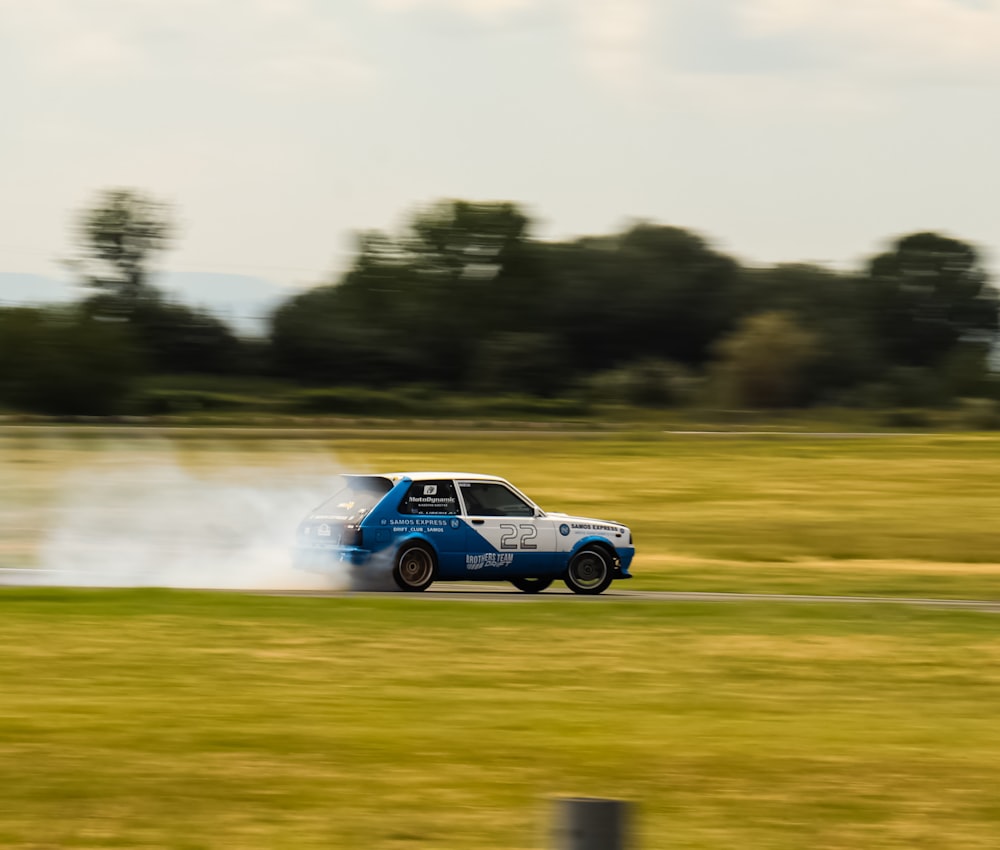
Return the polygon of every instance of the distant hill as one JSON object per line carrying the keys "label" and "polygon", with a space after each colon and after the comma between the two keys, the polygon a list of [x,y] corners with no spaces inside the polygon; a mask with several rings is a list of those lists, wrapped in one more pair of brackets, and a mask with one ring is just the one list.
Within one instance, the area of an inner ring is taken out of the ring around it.
{"label": "distant hill", "polygon": [[[239,334],[249,336],[263,336],[266,332],[268,315],[283,301],[295,293],[263,278],[237,274],[186,272],[167,272],[156,276],[155,285],[168,296],[192,307],[207,310],[228,324]],[[61,279],[27,273],[0,272],[0,306],[64,303],[85,297],[87,291],[69,279]]]}
{"label": "distant hill", "polygon": [[69,301],[81,297],[84,291],[69,281],[56,279],[37,274],[0,272],[0,306],[6,306],[28,304],[38,304]]}

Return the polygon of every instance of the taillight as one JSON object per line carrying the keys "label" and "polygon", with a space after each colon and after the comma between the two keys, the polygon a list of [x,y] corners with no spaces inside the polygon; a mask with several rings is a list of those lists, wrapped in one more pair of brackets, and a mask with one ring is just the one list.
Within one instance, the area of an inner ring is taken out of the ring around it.
{"label": "taillight", "polygon": [[363,536],[362,530],[360,526],[352,525],[346,525],[341,536],[341,545],[360,547],[362,546]]}

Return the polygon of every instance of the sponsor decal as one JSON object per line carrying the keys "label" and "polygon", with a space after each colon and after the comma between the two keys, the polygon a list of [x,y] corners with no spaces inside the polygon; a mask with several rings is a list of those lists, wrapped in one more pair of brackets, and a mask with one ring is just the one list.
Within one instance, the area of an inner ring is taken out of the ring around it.
{"label": "sponsor decal", "polygon": [[452,528],[456,527],[453,522],[445,519],[435,519],[419,517],[409,518],[391,518],[387,521],[391,526],[392,533],[444,533],[450,524]]}
{"label": "sponsor decal", "polygon": [[513,561],[513,554],[505,553],[485,553],[481,554],[466,554],[466,568],[470,570],[476,570],[484,568],[495,568],[509,566]]}
{"label": "sponsor decal", "polygon": [[423,487],[423,492],[425,496],[435,496],[437,493],[437,484],[428,484]]}
{"label": "sponsor decal", "polygon": [[573,523],[571,528],[575,531],[598,531],[614,533],[621,533],[621,529],[616,526],[599,523]]}
{"label": "sponsor decal", "polygon": [[450,527],[453,529],[457,529],[459,528],[461,524],[459,520],[457,519],[452,519],[450,522]]}
{"label": "sponsor decal", "polygon": [[418,516],[413,517],[408,517],[392,518],[387,521],[392,524],[394,529],[399,528],[411,528],[417,526],[422,527],[435,527],[446,528],[451,522],[446,519],[427,518]]}
{"label": "sponsor decal", "polygon": [[318,535],[324,537],[329,537],[331,533],[330,525],[324,523],[319,526],[317,532]]}
{"label": "sponsor decal", "polygon": [[559,526],[559,531],[560,535],[564,536],[568,536],[570,533],[570,525],[564,523]]}

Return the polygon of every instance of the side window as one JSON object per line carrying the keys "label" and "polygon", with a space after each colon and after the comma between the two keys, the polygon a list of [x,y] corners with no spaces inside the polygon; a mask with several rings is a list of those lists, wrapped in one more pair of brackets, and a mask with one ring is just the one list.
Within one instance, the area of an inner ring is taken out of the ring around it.
{"label": "side window", "polygon": [[490,482],[477,482],[459,482],[468,515],[474,516],[530,517],[534,515],[534,508],[502,483]]}
{"label": "side window", "polygon": [[399,507],[399,512],[403,514],[418,515],[455,515],[459,513],[458,502],[454,485],[451,480],[417,481],[410,486]]}

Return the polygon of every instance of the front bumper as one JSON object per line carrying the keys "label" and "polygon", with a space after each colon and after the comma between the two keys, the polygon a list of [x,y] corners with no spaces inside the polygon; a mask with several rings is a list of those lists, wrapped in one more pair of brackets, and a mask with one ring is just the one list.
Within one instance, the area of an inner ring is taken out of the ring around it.
{"label": "front bumper", "polygon": [[615,560],[613,566],[613,579],[632,579],[629,569],[635,553],[635,548],[618,548],[615,553]]}

